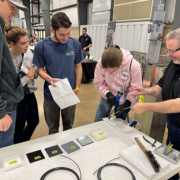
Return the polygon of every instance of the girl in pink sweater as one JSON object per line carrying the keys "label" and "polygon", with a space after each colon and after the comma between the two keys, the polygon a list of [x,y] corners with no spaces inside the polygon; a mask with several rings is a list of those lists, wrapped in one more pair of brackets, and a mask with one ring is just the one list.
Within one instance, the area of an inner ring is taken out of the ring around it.
{"label": "girl in pink sweater", "polygon": [[[122,111],[118,114],[118,118],[125,119],[127,115],[128,111],[127,112],[127,107],[129,107],[137,101],[137,97],[133,95],[135,90],[142,87],[142,75],[140,63],[135,60],[132,55],[128,50],[113,47],[106,49],[103,53],[101,61],[97,65],[95,71],[95,76],[94,83],[102,97],[96,113],[95,121],[99,121],[108,116],[113,105],[115,105],[116,97],[118,94],[122,94],[119,100],[119,107],[117,111]],[[125,107],[125,111],[121,110]]]}

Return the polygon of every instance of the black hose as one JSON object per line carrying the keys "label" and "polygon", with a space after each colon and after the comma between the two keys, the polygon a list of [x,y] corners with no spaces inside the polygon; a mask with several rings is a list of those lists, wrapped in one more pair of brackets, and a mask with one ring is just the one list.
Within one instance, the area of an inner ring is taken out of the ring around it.
{"label": "black hose", "polygon": [[136,180],[136,178],[132,171],[127,167],[121,164],[117,163],[108,163],[99,168],[97,172],[97,176],[98,180],[102,180],[101,175],[102,171],[105,167],[112,166],[120,167],[124,169],[129,172],[132,178],[132,180]]}
{"label": "black hose", "polygon": [[40,180],[45,180],[47,176],[55,171],[62,171],[60,170],[64,171],[67,171],[73,174],[74,174],[77,179],[78,180],[80,180],[80,177],[73,169],[65,167],[55,167],[57,168],[53,168],[44,173],[41,177]]}

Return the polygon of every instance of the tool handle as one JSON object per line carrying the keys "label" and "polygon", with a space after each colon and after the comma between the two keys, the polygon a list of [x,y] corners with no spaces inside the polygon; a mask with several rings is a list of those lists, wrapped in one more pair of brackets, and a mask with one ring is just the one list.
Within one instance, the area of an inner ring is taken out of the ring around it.
{"label": "tool handle", "polygon": [[151,151],[148,151],[145,147],[137,137],[135,137],[135,140],[140,148],[144,153],[151,164],[155,172],[159,172],[160,170],[160,165]]}

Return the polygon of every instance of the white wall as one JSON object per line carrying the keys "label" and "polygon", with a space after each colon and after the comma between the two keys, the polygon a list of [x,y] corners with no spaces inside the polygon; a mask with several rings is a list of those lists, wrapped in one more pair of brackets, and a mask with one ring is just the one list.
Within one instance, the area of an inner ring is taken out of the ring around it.
{"label": "white wall", "polygon": [[[123,48],[128,49],[131,51],[139,51],[137,52],[147,53],[149,44],[148,24],[150,24],[150,22],[146,21],[148,22],[137,22],[121,23],[117,23],[116,30],[114,34],[114,44],[116,44]],[[100,24],[98,25],[87,25],[88,34],[91,36],[93,42],[92,47],[90,50],[91,55],[95,61],[96,59],[97,61],[101,59],[101,56],[105,46],[107,30],[107,24]]]}
{"label": "white wall", "polygon": [[93,12],[92,15],[92,24],[104,24],[109,22],[110,18],[110,11],[106,11],[102,12]]}
{"label": "white wall", "polygon": [[77,0],[53,0],[52,9],[55,9],[65,7],[73,4],[77,4]]}
{"label": "white wall", "polygon": [[109,22],[110,17],[111,1],[112,0],[93,0],[92,15],[92,24],[104,24]]}
{"label": "white wall", "polygon": [[148,42],[149,37],[148,30],[148,24],[150,24],[150,22],[131,22],[127,23],[117,23],[116,30],[114,36],[114,44],[117,44],[121,47],[129,49],[130,51],[147,52],[148,50],[149,40]]}
{"label": "white wall", "polygon": [[93,12],[102,11],[106,10],[110,10],[111,8],[111,0],[94,0],[93,3]]}

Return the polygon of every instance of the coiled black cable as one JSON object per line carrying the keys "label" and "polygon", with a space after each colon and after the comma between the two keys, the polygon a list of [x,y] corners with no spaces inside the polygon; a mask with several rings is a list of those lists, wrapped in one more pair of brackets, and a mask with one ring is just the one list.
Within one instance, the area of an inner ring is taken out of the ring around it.
{"label": "coiled black cable", "polygon": [[132,178],[132,180],[136,180],[136,178],[132,171],[127,167],[121,164],[117,163],[108,163],[99,168],[97,172],[97,176],[98,180],[102,180],[101,176],[102,172],[102,171],[105,167],[112,166],[120,167],[128,171],[130,174]]}
{"label": "coiled black cable", "polygon": [[44,173],[41,177],[40,180],[45,180],[46,177],[50,174],[55,171],[61,171],[61,170],[70,172],[75,175],[75,178],[76,176],[77,180],[80,180],[80,177],[79,176],[73,169],[65,167],[55,167],[57,168],[53,168]]}
{"label": "coiled black cable", "polygon": [[73,169],[66,167],[59,167],[53,168],[44,173],[41,177],[40,180],[45,180],[48,175],[55,171],[62,171],[60,170],[65,171],[67,171],[73,174],[74,174],[77,179],[77,180],[81,180],[81,176],[82,176],[81,170],[79,166],[74,160],[67,156],[63,155],[60,156],[63,157],[72,161],[77,167],[79,171],[79,175],[77,174],[78,173],[73,170]]}

